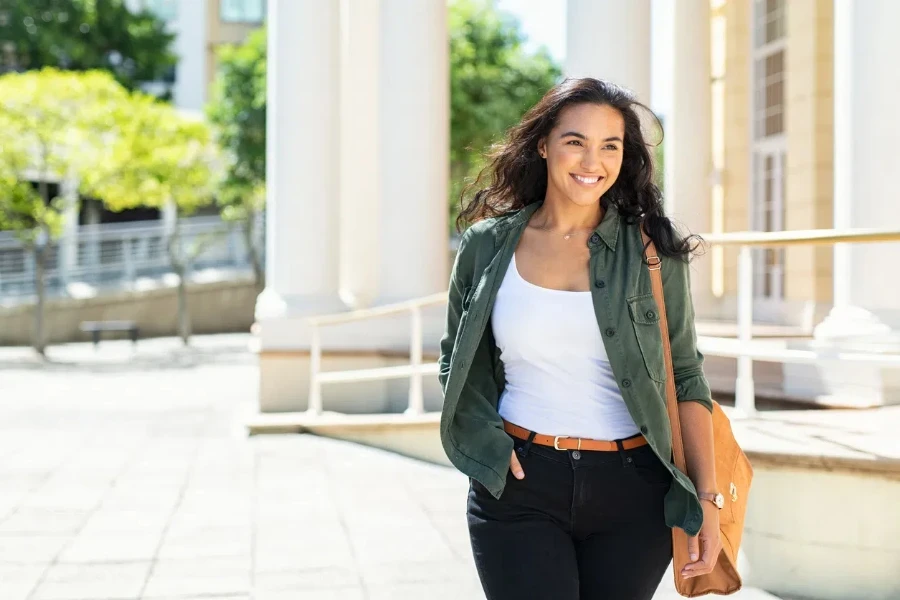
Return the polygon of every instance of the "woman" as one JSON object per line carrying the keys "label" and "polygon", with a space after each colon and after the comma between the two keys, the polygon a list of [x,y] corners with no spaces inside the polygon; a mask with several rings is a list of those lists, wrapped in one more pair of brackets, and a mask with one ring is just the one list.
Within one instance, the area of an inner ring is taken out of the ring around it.
{"label": "woman", "polygon": [[[441,340],[440,379],[445,394],[440,436],[449,459],[471,479],[466,512],[475,562],[488,600],[651,599],[672,556],[671,526],[687,531],[692,562],[678,575],[689,577],[711,572],[721,548],[717,515],[710,394],[696,343],[687,261],[697,242],[679,236],[665,216],[636,107],[645,108],[627,92],[609,82],[570,78],[548,92],[511,131],[488,165],[491,180],[462,211],[459,220],[474,223],[463,233],[450,281],[446,332]],[[660,256],[676,385],[689,477],[674,467],[664,385],[666,377],[661,333],[641,236],[642,226],[653,241]]]}

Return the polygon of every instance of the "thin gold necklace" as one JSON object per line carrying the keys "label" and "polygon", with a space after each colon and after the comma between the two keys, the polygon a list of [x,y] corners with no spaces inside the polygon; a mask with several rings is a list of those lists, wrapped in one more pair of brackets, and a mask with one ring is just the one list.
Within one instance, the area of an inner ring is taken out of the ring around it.
{"label": "thin gold necklace", "polygon": [[[577,229],[571,232],[562,235],[563,239],[567,240],[571,238],[575,233],[580,232],[590,232],[594,230],[594,228],[586,228],[582,229]],[[549,232],[552,232],[552,229],[546,227],[534,226],[538,229]]]}

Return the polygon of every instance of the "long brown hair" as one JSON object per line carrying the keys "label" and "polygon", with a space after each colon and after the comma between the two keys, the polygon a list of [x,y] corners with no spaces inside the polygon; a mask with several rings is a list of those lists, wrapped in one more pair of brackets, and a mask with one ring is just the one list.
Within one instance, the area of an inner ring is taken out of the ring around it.
{"label": "long brown hair", "polygon": [[[538,154],[538,144],[556,125],[563,108],[586,103],[609,106],[620,112],[625,124],[623,163],[617,180],[601,199],[605,203],[614,203],[620,214],[633,223],[642,223],[662,255],[685,258],[699,246],[697,236],[681,237],[663,211],[662,194],[654,182],[654,168],[651,153],[645,140],[637,109],[642,109],[652,117],[659,129],[662,141],[662,125],[654,113],[645,105],[637,101],[631,92],[613,83],[592,78],[567,78],[547,92],[539,102],[526,113],[518,124],[509,129],[503,142],[492,147],[487,156],[488,162],[475,181],[466,186],[460,197],[461,210],[456,222],[457,230],[463,229],[465,224],[507,214],[545,199],[548,175],[546,161]],[[469,203],[464,200],[473,190],[477,190]]]}

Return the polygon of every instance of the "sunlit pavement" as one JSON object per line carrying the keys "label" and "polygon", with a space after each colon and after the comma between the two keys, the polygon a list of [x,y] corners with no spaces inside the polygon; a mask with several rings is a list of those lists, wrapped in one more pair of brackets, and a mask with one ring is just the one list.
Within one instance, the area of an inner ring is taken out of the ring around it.
{"label": "sunlit pavement", "polygon": [[[197,337],[192,350],[183,350],[174,339],[142,341],[134,350],[128,342],[103,342],[96,351],[87,343],[50,348],[51,364],[39,365],[24,348],[0,350],[0,600],[217,599],[221,600],[340,599],[483,599],[472,563],[464,516],[466,479],[454,470],[352,444],[303,435],[246,437],[243,418],[255,408],[257,377],[255,357],[247,351],[248,336]],[[733,598],[759,600],[774,598],[749,589]],[[677,598],[667,577],[658,599]]]}

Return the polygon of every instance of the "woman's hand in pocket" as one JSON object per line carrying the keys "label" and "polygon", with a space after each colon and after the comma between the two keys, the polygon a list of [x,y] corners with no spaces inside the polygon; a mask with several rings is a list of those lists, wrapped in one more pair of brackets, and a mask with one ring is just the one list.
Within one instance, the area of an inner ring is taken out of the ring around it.
{"label": "woman's hand in pocket", "polygon": [[510,465],[510,470],[517,479],[524,479],[524,472],[518,458],[515,450],[513,450],[511,454]]}

